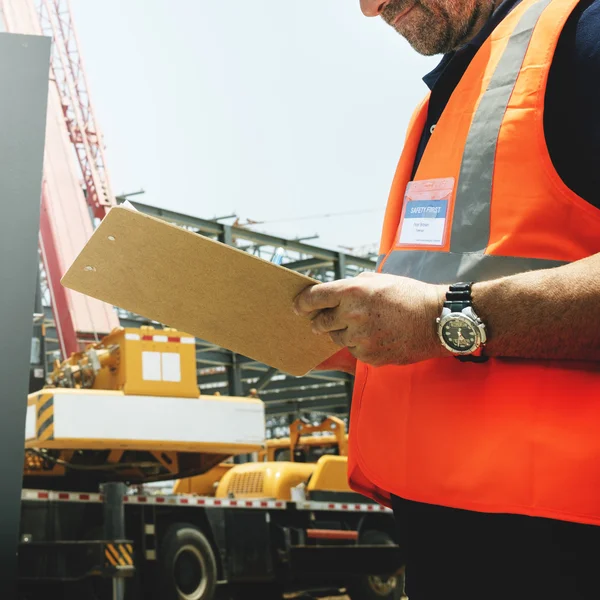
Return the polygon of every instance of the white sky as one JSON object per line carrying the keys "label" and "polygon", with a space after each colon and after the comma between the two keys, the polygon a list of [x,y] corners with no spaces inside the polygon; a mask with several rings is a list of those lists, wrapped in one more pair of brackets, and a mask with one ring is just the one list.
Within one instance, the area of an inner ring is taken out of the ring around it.
{"label": "white sky", "polygon": [[[287,237],[321,235],[309,243],[339,249],[339,245],[355,248],[378,241],[385,203],[411,112],[426,90],[420,78],[439,60],[420,57],[381,20],[362,17],[357,0],[71,0],[94,105],[107,145],[107,159],[114,193],[146,190],[140,201],[205,218],[237,213],[241,218],[272,221],[254,228]],[[302,217],[351,211],[354,215],[294,220]]]}

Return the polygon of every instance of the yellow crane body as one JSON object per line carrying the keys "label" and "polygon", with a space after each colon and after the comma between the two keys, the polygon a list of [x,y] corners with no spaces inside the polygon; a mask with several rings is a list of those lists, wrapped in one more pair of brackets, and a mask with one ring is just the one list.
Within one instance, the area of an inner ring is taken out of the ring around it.
{"label": "yellow crane body", "polygon": [[263,447],[265,427],[264,404],[260,399],[200,394],[197,383],[195,338],[172,329],[157,330],[151,327],[116,329],[100,341],[56,364],[45,388],[29,395],[27,403],[25,477],[78,475],[81,480],[85,471],[95,483],[103,479],[122,479],[138,482],[184,477],[205,473],[232,456],[260,451]]}

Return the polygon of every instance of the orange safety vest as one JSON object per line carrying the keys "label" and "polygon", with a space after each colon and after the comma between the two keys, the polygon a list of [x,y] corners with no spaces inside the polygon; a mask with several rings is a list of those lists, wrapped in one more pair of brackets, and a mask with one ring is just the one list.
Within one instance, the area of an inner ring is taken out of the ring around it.
{"label": "orange safety vest", "polygon": [[[506,512],[600,525],[600,372],[599,363],[493,358],[485,363],[463,363],[451,357],[405,366],[374,367],[358,362],[351,415],[349,473],[352,489],[389,506],[391,494],[411,500],[483,512]],[[551,62],[561,31],[578,0],[523,0],[497,27],[477,53],[453,93],[431,137],[417,171],[415,182],[454,177],[455,186],[448,198],[445,243],[438,246],[400,243],[404,197],[427,112],[427,98],[414,114],[390,194],[382,236],[378,271],[436,283],[488,280],[529,270],[556,267],[600,252],[600,211],[568,189],[555,171],[545,143],[543,117],[545,90]],[[568,315],[556,314],[556,321],[568,319]],[[548,344],[555,342],[548,331]]]}

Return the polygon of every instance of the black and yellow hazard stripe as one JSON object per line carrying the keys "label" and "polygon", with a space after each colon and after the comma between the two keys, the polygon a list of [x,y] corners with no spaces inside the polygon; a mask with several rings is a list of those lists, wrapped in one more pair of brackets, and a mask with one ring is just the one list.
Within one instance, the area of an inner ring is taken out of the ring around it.
{"label": "black and yellow hazard stripe", "polygon": [[37,410],[37,425],[36,429],[37,433],[37,439],[40,441],[54,440],[54,396],[47,394],[42,396],[38,399]]}
{"label": "black and yellow hazard stripe", "polygon": [[129,567],[133,566],[133,549],[131,544],[122,544],[110,543],[105,545],[105,556],[107,561],[107,565],[114,567]]}

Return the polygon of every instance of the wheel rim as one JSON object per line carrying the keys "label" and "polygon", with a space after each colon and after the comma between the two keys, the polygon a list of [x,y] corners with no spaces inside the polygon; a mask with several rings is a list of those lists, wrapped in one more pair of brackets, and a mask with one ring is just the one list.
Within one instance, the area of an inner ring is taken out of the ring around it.
{"label": "wheel rim", "polygon": [[174,559],[174,578],[177,591],[181,600],[200,600],[206,589],[208,583],[206,577],[206,563],[204,558],[200,551],[195,547],[191,545],[184,545],[177,552]]}
{"label": "wheel rim", "polygon": [[395,576],[388,577],[374,576],[368,576],[369,585],[375,594],[382,597],[386,597],[392,593],[396,589],[398,582]]}

